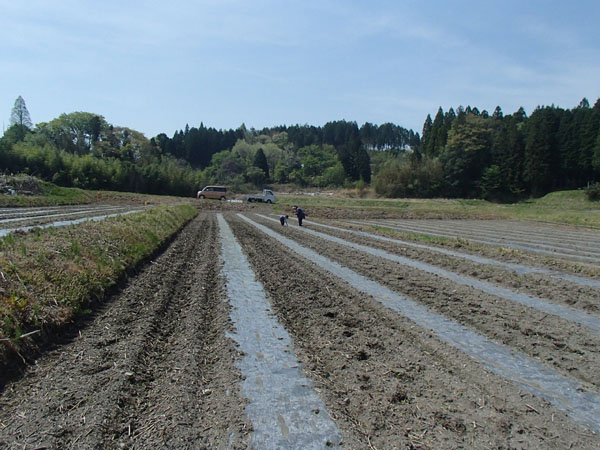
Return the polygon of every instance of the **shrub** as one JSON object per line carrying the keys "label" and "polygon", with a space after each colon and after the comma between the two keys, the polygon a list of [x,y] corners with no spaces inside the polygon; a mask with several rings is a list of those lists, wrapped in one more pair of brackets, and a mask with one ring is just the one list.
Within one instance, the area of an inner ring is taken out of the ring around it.
{"label": "shrub", "polygon": [[589,201],[596,201],[600,200],[600,182],[596,182],[588,187],[586,190],[586,195]]}

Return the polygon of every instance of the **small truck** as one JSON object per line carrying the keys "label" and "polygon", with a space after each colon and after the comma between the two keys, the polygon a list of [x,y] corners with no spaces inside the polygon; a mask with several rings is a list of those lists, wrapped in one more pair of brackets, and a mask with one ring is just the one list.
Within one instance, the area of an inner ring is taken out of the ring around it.
{"label": "small truck", "polygon": [[249,202],[255,202],[274,203],[276,200],[275,196],[272,190],[268,189],[263,189],[263,190],[262,194],[253,195],[249,195],[247,198],[248,203]]}

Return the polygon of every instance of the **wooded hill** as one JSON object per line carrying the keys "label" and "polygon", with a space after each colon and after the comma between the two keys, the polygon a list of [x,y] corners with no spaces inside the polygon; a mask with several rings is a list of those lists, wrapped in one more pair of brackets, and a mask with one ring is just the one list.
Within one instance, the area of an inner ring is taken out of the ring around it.
{"label": "wooded hill", "polygon": [[[382,194],[395,195],[411,195],[411,192],[385,192],[385,186],[413,186],[412,195],[437,196],[444,194],[454,197],[482,197],[494,199],[516,199],[525,196],[538,196],[554,190],[582,188],[600,179],[600,100],[591,108],[586,98],[575,109],[567,110],[553,106],[538,107],[528,118],[522,107],[512,115],[504,115],[498,106],[491,115],[485,111],[479,112],[477,108],[458,108],[456,112],[451,108],[446,114],[440,107],[433,121],[428,115],[424,124],[421,144],[412,156],[413,177],[405,182],[395,181],[394,169],[382,172],[379,187]],[[425,192],[419,192],[419,186],[429,184]],[[418,177],[421,172],[425,172],[422,180]]]}
{"label": "wooded hill", "polygon": [[528,117],[522,108],[510,115],[504,115],[499,107],[491,114],[471,107],[438,111],[433,120],[427,115],[421,135],[391,123],[380,125],[342,121],[330,122],[321,127],[308,125],[279,126],[260,130],[246,128],[243,124],[235,130],[219,130],[201,125],[177,131],[170,137],[162,133],[151,139],[132,129],[111,125],[101,115],[85,112],[66,113],[49,122],[32,125],[23,99],[18,97],[11,115],[11,126],[0,140],[0,169],[6,172],[30,174],[63,186],[189,196],[205,184],[227,184],[234,190],[244,191],[272,183],[294,183],[301,186],[332,187],[373,183],[377,193],[389,197],[481,197],[497,200],[510,200],[547,193],[551,190],[581,188],[600,178],[600,100],[591,108],[586,98],[575,109],[567,110],[555,106],[539,107]]}

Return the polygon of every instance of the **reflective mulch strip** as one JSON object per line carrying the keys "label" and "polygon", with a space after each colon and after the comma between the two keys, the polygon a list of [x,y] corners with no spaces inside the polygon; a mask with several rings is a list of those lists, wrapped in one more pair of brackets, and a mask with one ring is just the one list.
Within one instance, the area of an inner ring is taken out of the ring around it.
{"label": "reflective mulch strip", "polygon": [[218,214],[222,250],[223,272],[227,280],[227,292],[232,309],[231,318],[236,330],[229,335],[238,345],[245,355],[239,363],[239,367],[245,379],[242,386],[242,393],[250,401],[245,410],[253,426],[251,448],[268,449],[294,448],[303,449],[320,449],[338,445],[342,438],[336,426],[329,416],[322,401],[313,389],[311,381],[302,375],[299,363],[294,355],[290,336],[274,315],[260,282],[256,281],[255,276],[240,246],[222,215]]}
{"label": "reflective mulch strip", "polygon": [[[527,266],[520,264],[504,262],[467,253],[450,250],[433,246],[395,239],[382,236],[362,231],[353,230],[324,224],[319,222],[310,222],[313,224],[323,228],[335,230],[386,242],[389,242],[410,247],[417,248],[467,260],[480,264],[497,266],[512,270],[518,274],[527,274],[538,273],[547,275],[553,278],[562,279],[577,284],[594,288],[600,288],[600,281],[585,277],[561,273],[544,268]],[[385,227],[388,225],[381,225],[380,226]]]}
{"label": "reflective mulch strip", "polygon": [[[456,283],[474,288],[486,293],[536,309],[545,313],[555,315],[563,319],[572,321],[588,328],[595,334],[600,334],[600,319],[581,311],[569,307],[517,292],[471,277],[464,276],[450,271],[381,250],[341,239],[327,234],[305,228],[299,228],[305,232],[317,237],[345,246],[410,267],[448,279]],[[272,221],[276,219],[266,218]]]}
{"label": "reflective mulch strip", "polygon": [[36,214],[22,215],[18,217],[4,218],[0,218],[0,223],[22,222],[26,221],[37,220],[59,217],[70,216],[76,216],[82,214],[88,214],[91,212],[105,212],[111,210],[125,210],[125,208],[119,207],[114,207],[110,208],[103,208],[99,209],[91,210],[78,209],[66,212],[58,212],[50,214]]}
{"label": "reflective mulch strip", "polygon": [[524,390],[544,399],[565,412],[576,422],[587,426],[595,432],[600,432],[600,394],[585,389],[582,384],[563,376],[539,363],[522,353],[497,344],[440,314],[432,313],[420,304],[396,293],[386,287],[363,276],[309,249],[261,224],[239,214],[242,219],[307,259],[345,281],[359,291],[371,296],[387,307],[402,314],[423,328],[431,330],[443,341],[457,348],[478,360],[492,372],[514,382]]}
{"label": "reflective mulch strip", "polygon": [[[581,260],[590,261],[597,263],[600,262],[600,257],[596,256],[587,256],[574,252],[563,252],[556,250],[548,250],[534,246],[528,246],[515,244],[510,242],[495,240],[483,239],[475,237],[462,237],[473,243],[478,243],[495,246],[511,248],[559,257],[577,258]],[[415,228],[402,224],[396,224],[398,223],[384,225],[370,221],[354,221],[352,220],[347,222],[362,225],[374,225],[385,226],[389,228],[406,232],[449,238],[457,238],[457,234],[445,233],[438,231],[429,231],[422,228]]]}
{"label": "reflective mulch strip", "polygon": [[31,226],[21,227],[9,229],[0,229],[0,237],[5,236],[12,232],[19,231],[29,231],[33,229],[40,228],[60,227],[82,223],[88,221],[100,221],[110,217],[122,216],[134,213],[142,212],[142,209],[137,209],[118,213],[98,216],[88,217],[78,219],[62,221],[58,221],[50,223]]}

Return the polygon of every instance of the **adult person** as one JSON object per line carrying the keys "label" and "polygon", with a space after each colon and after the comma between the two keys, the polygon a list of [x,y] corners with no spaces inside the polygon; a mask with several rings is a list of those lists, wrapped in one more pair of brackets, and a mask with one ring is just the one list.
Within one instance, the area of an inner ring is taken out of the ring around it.
{"label": "adult person", "polygon": [[304,218],[305,220],[306,215],[303,210],[299,207],[298,206],[294,206],[294,212],[298,218],[298,219],[299,226],[302,226],[302,222]]}

